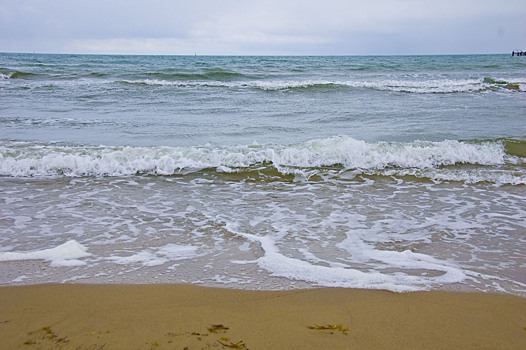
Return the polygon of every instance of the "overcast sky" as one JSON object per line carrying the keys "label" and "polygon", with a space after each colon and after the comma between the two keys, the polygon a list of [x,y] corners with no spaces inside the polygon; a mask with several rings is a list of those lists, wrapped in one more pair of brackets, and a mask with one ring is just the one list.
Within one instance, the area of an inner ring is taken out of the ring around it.
{"label": "overcast sky", "polygon": [[0,52],[87,53],[130,54],[273,55],[332,55],[509,53],[516,48],[526,50],[526,0],[257,0],[8,0],[0,0]]}

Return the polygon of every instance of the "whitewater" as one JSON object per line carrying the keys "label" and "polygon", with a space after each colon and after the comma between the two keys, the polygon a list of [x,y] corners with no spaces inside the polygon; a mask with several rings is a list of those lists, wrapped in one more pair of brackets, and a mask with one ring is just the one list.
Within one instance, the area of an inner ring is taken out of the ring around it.
{"label": "whitewater", "polygon": [[499,292],[526,296],[526,131],[525,114],[526,60],[505,55],[338,57],[231,57],[58,55],[0,54],[0,285],[51,283],[185,283],[233,288],[275,290],[325,286],[353,288],[385,289],[399,292],[430,289]]}

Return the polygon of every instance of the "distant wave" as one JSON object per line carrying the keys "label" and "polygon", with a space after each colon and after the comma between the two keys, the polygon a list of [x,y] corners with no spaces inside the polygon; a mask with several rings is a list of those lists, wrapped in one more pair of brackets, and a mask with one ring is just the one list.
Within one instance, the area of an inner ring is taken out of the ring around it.
{"label": "distant wave", "polygon": [[46,76],[45,74],[32,73],[28,72],[24,72],[15,70],[11,71],[5,70],[0,70],[0,78],[3,79],[31,79],[40,78]]}
{"label": "distant wave", "polygon": [[157,86],[193,87],[219,87],[237,89],[252,89],[268,91],[301,90],[299,89],[324,89],[348,87],[349,85],[336,82],[307,80],[305,81],[286,81],[264,80],[231,81],[195,80],[186,81],[184,80],[173,80],[147,79],[141,80],[125,80],[119,81],[119,83],[126,84],[131,84]]}
{"label": "distant wave", "polygon": [[0,79],[9,80],[16,80],[31,81],[42,82],[46,84],[55,84],[59,83],[63,81],[67,81],[83,79],[98,79],[108,77],[109,75],[104,73],[94,72],[80,72],[73,74],[65,74],[59,71],[46,73],[42,72],[34,73],[36,72],[26,72],[15,70],[12,71],[8,70],[0,70]]}
{"label": "distant wave", "polygon": [[229,80],[254,78],[254,76],[227,70],[216,68],[209,68],[211,69],[206,69],[200,72],[187,72],[189,73],[181,72],[156,72],[141,74],[150,79],[157,79],[170,81],[173,80],[206,80],[229,81]]}
{"label": "distant wave", "polygon": [[85,70],[65,72],[58,70],[52,74],[29,72],[25,72],[17,70],[0,69],[0,78],[5,79],[38,79],[47,78],[51,81],[56,80],[87,78],[98,79],[96,78],[109,79],[119,77],[123,80],[132,78],[137,80],[146,79],[173,81],[177,80],[190,81],[192,80],[197,81],[226,81],[244,79],[256,79],[257,75],[248,75],[241,73],[226,70],[218,68],[211,68],[196,72],[173,72],[167,71],[139,73],[128,72],[123,75],[119,74],[111,74],[108,72],[100,72]]}
{"label": "distant wave", "polygon": [[255,72],[249,74],[217,68],[208,68],[197,71],[159,71],[123,74],[113,74],[97,72],[81,71],[75,73],[63,74],[59,72],[53,74],[26,72],[15,70],[0,69],[0,80],[14,80],[35,81],[51,85],[59,85],[66,81],[77,81],[81,84],[93,83],[175,87],[183,88],[202,87],[228,88],[235,89],[253,89],[267,91],[291,91],[349,89],[365,89],[406,93],[427,94],[437,94],[496,91],[526,92],[526,78],[518,77],[512,80],[493,77],[462,79],[430,78],[422,79],[415,78],[401,79],[323,79],[279,79],[266,75],[259,75]]}
{"label": "distant wave", "polygon": [[493,87],[494,88],[501,88],[523,92],[526,92],[526,79],[524,80],[518,80],[508,81],[500,79],[490,78],[492,77],[487,77],[483,79],[484,83],[489,85]]}
{"label": "distant wave", "polygon": [[[329,173],[339,174],[350,171],[357,175],[412,176],[443,180],[474,182],[487,181],[497,183],[526,184],[526,173],[502,170],[507,166],[522,164],[524,158],[508,153],[505,140],[466,142],[452,140],[439,142],[416,141],[409,143],[390,143],[384,142],[370,143],[341,136],[288,145],[248,145],[215,147],[210,145],[189,147],[137,147],[75,146],[8,141],[0,141],[0,175],[15,177],[48,176],[125,176],[141,174],[158,175],[173,175],[212,169],[219,173],[258,172],[264,174],[285,176],[290,175],[307,177]],[[514,152],[524,152],[524,143],[516,141]]]}
{"label": "distant wave", "polygon": [[156,86],[193,87],[218,87],[240,89],[244,89],[248,88],[267,91],[308,90],[361,88],[382,91],[386,91],[423,94],[446,93],[477,92],[499,89],[503,89],[519,91],[526,91],[526,83],[520,82],[503,82],[498,80],[494,81],[487,78],[483,79],[461,79],[457,80],[447,79],[424,80],[420,81],[414,80],[369,80],[365,81],[343,80],[334,81],[324,80],[244,80],[240,81],[200,80],[172,80],[156,79],[124,80],[118,81],[123,84],[130,84]]}

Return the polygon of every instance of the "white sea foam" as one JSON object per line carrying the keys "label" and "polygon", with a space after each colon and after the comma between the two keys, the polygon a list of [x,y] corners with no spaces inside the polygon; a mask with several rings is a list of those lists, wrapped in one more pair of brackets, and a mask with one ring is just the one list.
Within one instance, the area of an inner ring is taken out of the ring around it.
{"label": "white sea foam", "polygon": [[20,276],[19,276],[11,281],[15,283],[19,282],[22,282],[29,277],[26,277],[28,276],[22,275]]}
{"label": "white sea foam", "polygon": [[[439,260],[427,255],[414,253],[410,251],[397,252],[393,251],[381,251],[367,247],[364,253],[372,259],[384,262],[389,266],[398,268],[396,273],[386,273],[375,270],[363,271],[341,264],[337,266],[327,266],[310,263],[309,261],[290,257],[281,253],[274,238],[270,236],[259,236],[238,231],[235,225],[227,224],[230,231],[250,241],[259,243],[265,254],[254,261],[236,261],[240,264],[255,263],[271,275],[294,280],[309,282],[320,286],[354,288],[377,289],[384,289],[399,292],[403,292],[429,289],[438,284],[462,282],[466,277],[464,272],[459,268],[449,263]],[[439,272],[438,276],[430,277],[423,275],[413,275],[404,273],[404,269],[416,269]],[[366,244],[361,244],[361,248],[365,248]],[[355,246],[353,252],[357,251]]]}
{"label": "white sea foam", "polygon": [[421,81],[409,80],[391,80],[369,81],[346,82],[345,85],[356,87],[368,88],[378,90],[399,92],[422,93],[446,93],[471,92],[487,90],[490,86],[487,84],[483,83],[482,79],[461,79],[457,80],[445,79],[436,79],[434,80],[425,80]]}
{"label": "white sea foam", "polygon": [[332,137],[289,145],[237,146],[214,147],[210,146],[182,147],[117,147],[61,146],[36,144],[12,145],[5,141],[0,144],[0,175],[17,177],[40,176],[120,176],[140,174],[167,175],[191,172],[214,167],[218,173],[231,173],[257,167],[273,167],[283,174],[292,174],[306,178],[316,175],[326,167],[340,167],[344,170],[359,169],[358,173],[373,175],[403,176],[407,175],[430,178],[439,181],[464,181],[470,183],[487,181],[502,184],[526,184],[526,177],[519,172],[489,169],[468,169],[446,168],[453,165],[498,166],[517,163],[519,158],[507,155],[503,143],[496,141],[492,142],[472,143],[448,140],[440,142],[389,143],[385,142],[369,143],[347,137]]}
{"label": "white sea foam", "polygon": [[[188,170],[192,171],[208,168],[216,168],[218,172],[233,172],[241,169],[263,165],[274,167],[283,173],[300,173],[309,176],[308,172],[315,168],[339,166],[345,169],[360,169],[364,171],[376,171],[388,169],[414,169],[433,169],[435,178],[447,177],[447,172],[440,171],[440,167],[462,164],[495,166],[516,162],[516,158],[507,155],[503,144],[497,141],[493,142],[471,143],[451,140],[439,142],[431,142],[417,141],[409,143],[389,143],[385,142],[369,143],[347,137],[332,137],[289,145],[237,146],[214,147],[210,146],[182,147],[116,147],[64,146],[37,144],[17,145],[4,141],[0,145],[0,175],[17,177],[34,176],[115,176],[143,174],[169,175]],[[515,174],[517,178],[511,179],[512,183],[522,183],[525,177]],[[482,181],[494,181],[494,178],[482,179]],[[502,174],[504,179],[509,174]]]}
{"label": "white sea foam", "polygon": [[0,261],[34,260],[45,260],[50,262],[52,267],[67,266],[79,266],[84,265],[87,263],[79,259],[93,255],[87,251],[88,249],[74,240],[69,241],[56,247],[42,250],[15,252],[6,252],[0,253]]}
{"label": "white sea foam", "polygon": [[[393,181],[389,178],[363,182],[338,180],[291,183],[287,181],[220,181],[222,174],[200,176],[109,178],[98,179],[84,178],[66,180],[4,179],[2,190],[22,200],[0,208],[0,214],[12,223],[13,211],[21,218],[37,212],[43,215],[25,227],[8,224],[0,251],[16,251],[8,237],[16,235],[18,248],[28,243],[54,245],[75,234],[88,244],[94,257],[83,259],[87,264],[74,269],[34,269],[34,264],[17,264],[27,279],[15,283],[33,283],[81,280],[85,283],[133,283],[172,282],[203,283],[209,285],[226,284],[230,287],[274,289],[325,286],[385,289],[403,291],[441,288],[459,282],[488,291],[515,289],[524,294],[524,288],[512,281],[521,281],[519,266],[524,257],[519,235],[524,232],[523,190],[509,185],[502,188],[485,184],[469,186],[400,179]],[[492,288],[486,277],[473,277],[473,271],[502,277]],[[3,283],[11,283],[15,277],[4,274]],[[152,244],[166,241],[179,244]]]}
{"label": "white sea foam", "polygon": [[153,251],[151,250],[141,251],[128,256],[112,256],[107,259],[121,265],[134,264],[141,264],[144,266],[155,266],[162,265],[168,262],[193,258],[199,256],[196,252],[199,247],[173,244],[168,244]]}
{"label": "white sea foam", "polygon": [[165,80],[159,79],[127,80],[121,81],[130,84],[140,84],[156,86],[191,87],[209,87],[243,89],[258,89],[272,91],[315,88],[346,88],[344,87],[371,89],[375,90],[426,94],[431,93],[447,93],[470,92],[484,91],[494,87],[498,87],[498,85],[486,82],[481,78],[475,79],[441,79],[419,80],[398,80],[394,79],[380,80],[316,80],[312,79],[302,80],[244,80],[240,81],[194,80],[189,81],[183,80]]}
{"label": "white sea foam", "polygon": [[[106,80],[80,79],[71,81],[67,80],[41,81],[31,81],[31,87],[36,88],[40,87],[53,86],[68,88],[83,86],[90,87],[96,85],[109,85],[117,83],[123,84],[153,86],[172,88],[222,88],[239,90],[254,89],[268,91],[282,91],[304,89],[328,89],[349,88],[421,94],[479,92],[497,89],[507,90],[506,84],[500,84],[496,82],[488,82],[481,78],[472,79],[424,79],[420,80],[390,79],[372,79],[368,80],[338,79],[333,80],[319,79],[293,80],[236,80],[232,81],[210,80],[176,80],[154,79],[143,79],[133,80],[127,79],[116,81]],[[517,84],[520,91],[524,91],[524,79],[508,79],[508,83]],[[6,81],[11,80],[11,74],[0,73],[0,80]]]}

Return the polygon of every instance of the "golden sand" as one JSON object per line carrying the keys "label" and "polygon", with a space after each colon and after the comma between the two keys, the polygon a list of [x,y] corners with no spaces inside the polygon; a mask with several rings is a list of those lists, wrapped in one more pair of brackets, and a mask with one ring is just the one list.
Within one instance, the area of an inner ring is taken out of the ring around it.
{"label": "golden sand", "polygon": [[184,285],[73,285],[64,284],[0,288],[0,349],[244,349],[526,349],[526,299],[510,295],[439,292],[395,293],[384,291],[339,289],[335,288],[271,292],[208,288]]}

